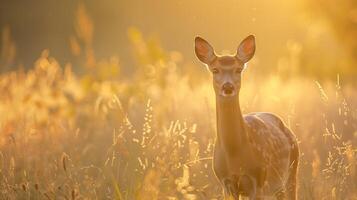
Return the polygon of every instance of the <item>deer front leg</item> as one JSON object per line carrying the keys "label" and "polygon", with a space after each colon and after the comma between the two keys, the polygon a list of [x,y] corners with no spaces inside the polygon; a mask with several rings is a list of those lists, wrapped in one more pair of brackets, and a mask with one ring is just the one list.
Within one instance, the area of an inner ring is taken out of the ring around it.
{"label": "deer front leg", "polygon": [[258,200],[264,200],[264,195],[263,190],[260,186],[258,189],[257,187],[256,193],[256,197],[255,198],[251,198],[251,199]]}
{"label": "deer front leg", "polygon": [[239,200],[239,197],[237,184],[236,180],[235,180],[231,178],[224,178],[223,177],[222,182],[224,186],[225,199],[230,200]]}
{"label": "deer front leg", "polygon": [[286,192],[283,188],[282,190],[276,193],[275,196],[277,200],[285,200],[286,198]]}

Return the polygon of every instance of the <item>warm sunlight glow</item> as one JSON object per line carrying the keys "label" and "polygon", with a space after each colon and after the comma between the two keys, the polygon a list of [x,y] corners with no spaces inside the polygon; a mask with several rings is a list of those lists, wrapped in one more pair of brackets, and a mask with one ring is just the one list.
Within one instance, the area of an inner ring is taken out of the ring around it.
{"label": "warm sunlight glow", "polygon": [[[175,200],[224,199],[222,189],[212,169],[212,162],[217,132],[216,114],[219,108],[213,86],[211,69],[203,65],[195,55],[195,36],[209,40],[218,55],[235,55],[241,41],[249,35],[254,35],[256,48],[254,57],[243,68],[240,94],[240,107],[243,114],[260,111],[275,113],[296,136],[300,151],[298,174],[298,199],[357,199],[356,183],[357,107],[356,77],[357,73],[357,2],[349,0],[333,1],[303,0],[273,1],[253,0],[228,0],[224,1],[202,0],[159,1],[155,2],[142,0],[130,1],[80,1],[58,2],[41,0],[37,6],[27,2],[4,1],[0,3],[0,199],[96,199],[145,200],[166,199]],[[253,51],[253,42],[241,49],[248,54]],[[220,62],[230,63],[234,61],[227,59]]]}

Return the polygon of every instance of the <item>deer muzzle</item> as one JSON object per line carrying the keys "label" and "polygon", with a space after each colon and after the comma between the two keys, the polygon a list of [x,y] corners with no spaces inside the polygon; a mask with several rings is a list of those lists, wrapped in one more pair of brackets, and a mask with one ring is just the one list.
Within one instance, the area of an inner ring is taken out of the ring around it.
{"label": "deer muzzle", "polygon": [[233,84],[228,82],[228,83],[223,84],[222,89],[223,96],[231,96],[235,95],[235,88]]}

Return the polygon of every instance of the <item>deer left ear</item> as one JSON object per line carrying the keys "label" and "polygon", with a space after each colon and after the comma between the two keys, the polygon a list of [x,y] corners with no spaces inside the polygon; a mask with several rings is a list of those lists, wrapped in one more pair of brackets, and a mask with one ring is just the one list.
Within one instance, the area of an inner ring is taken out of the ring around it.
{"label": "deer left ear", "polygon": [[244,63],[248,62],[254,55],[255,51],[255,37],[252,35],[250,35],[244,39],[240,44],[237,51],[236,57]]}

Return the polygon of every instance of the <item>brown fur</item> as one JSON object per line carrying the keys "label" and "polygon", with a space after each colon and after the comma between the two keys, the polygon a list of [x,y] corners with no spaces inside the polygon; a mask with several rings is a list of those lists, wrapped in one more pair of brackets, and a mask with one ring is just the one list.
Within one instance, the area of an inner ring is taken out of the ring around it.
{"label": "brown fur", "polygon": [[299,149],[294,135],[284,124],[280,118],[270,113],[253,113],[243,116],[240,109],[239,98],[239,93],[241,81],[241,73],[240,69],[253,57],[255,50],[255,37],[251,35],[242,41],[235,56],[227,56],[217,57],[208,42],[199,37],[195,39],[196,47],[196,54],[198,58],[212,69],[213,75],[213,85],[216,95],[217,127],[217,137],[214,154],[214,172],[221,183],[226,195],[233,196],[236,200],[241,196],[247,196],[251,199],[263,199],[267,197],[274,197],[278,199],[282,199],[297,200],[296,192],[297,171],[299,156]]}
{"label": "brown fur", "polygon": [[217,60],[219,63],[220,64],[224,66],[229,65],[234,65],[237,61],[238,60],[234,57],[228,56],[221,56],[223,57],[218,57]]}

